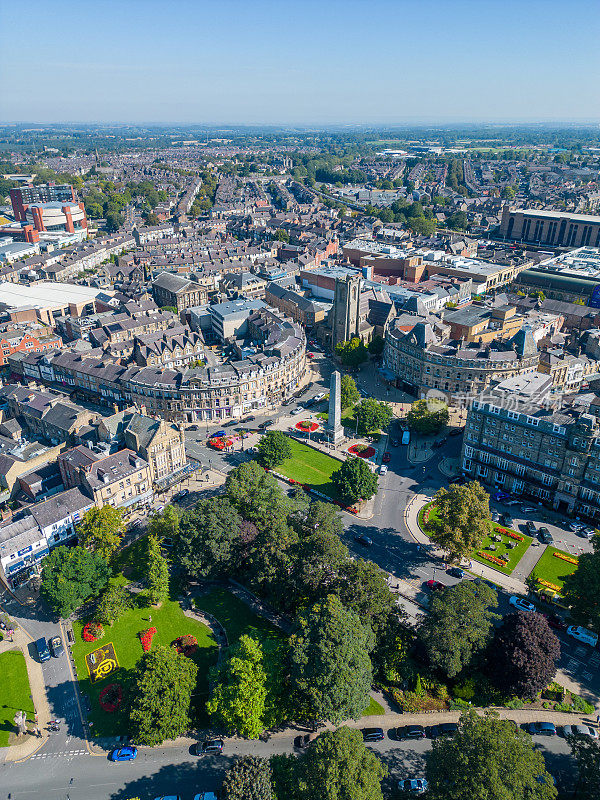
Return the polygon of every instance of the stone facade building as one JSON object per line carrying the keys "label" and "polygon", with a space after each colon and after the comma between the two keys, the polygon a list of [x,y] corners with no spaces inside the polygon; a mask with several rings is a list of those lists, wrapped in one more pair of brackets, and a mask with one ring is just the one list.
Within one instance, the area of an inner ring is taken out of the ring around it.
{"label": "stone facade building", "polygon": [[206,287],[194,281],[172,273],[164,272],[154,280],[152,285],[154,298],[159,306],[173,306],[180,312],[184,309],[202,305],[208,302],[208,292]]}

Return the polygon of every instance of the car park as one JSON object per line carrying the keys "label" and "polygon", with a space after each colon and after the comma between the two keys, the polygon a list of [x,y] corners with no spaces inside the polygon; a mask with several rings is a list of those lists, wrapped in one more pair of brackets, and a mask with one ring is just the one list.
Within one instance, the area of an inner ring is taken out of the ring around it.
{"label": "car park", "polygon": [[391,453],[385,451],[382,457],[382,462],[385,463],[389,463],[391,460]]}
{"label": "car park", "polygon": [[114,762],[130,761],[134,760],[137,756],[138,752],[137,748],[133,746],[126,746],[117,748],[112,751],[109,756],[109,759]]}
{"label": "car park", "polygon": [[364,742],[380,741],[384,739],[384,732],[382,728],[366,728],[361,730]]}
{"label": "car park", "polygon": [[420,795],[425,793],[427,791],[428,781],[424,778],[403,779],[398,782],[398,789],[403,792]]}
{"label": "car park", "polygon": [[465,572],[461,568],[454,566],[455,567],[450,567],[446,570],[448,574],[459,579],[465,578]]}
{"label": "car park", "polygon": [[61,639],[58,635],[49,639],[49,647],[53,657],[57,658],[61,656],[64,652],[64,647]]}
{"label": "car park", "polygon": [[458,731],[458,723],[440,723],[442,724],[435,725],[428,728],[428,734],[430,738],[434,739],[445,736],[454,736]]}
{"label": "car park", "polygon": [[402,727],[395,728],[395,735],[398,740],[423,739],[426,738],[426,733],[424,727],[420,725],[409,725]]}
{"label": "car park", "polygon": [[575,736],[587,737],[598,741],[599,735],[597,730],[587,725],[579,724],[574,725],[565,725],[560,729],[564,737]]}
{"label": "car park", "polygon": [[425,582],[425,586],[428,590],[433,591],[438,591],[447,588],[446,585],[436,580],[431,579]]}
{"label": "car park", "polygon": [[566,630],[567,634],[577,640],[592,647],[596,647],[598,643],[598,635],[595,633],[581,626],[569,626]]}
{"label": "car park", "polygon": [[524,728],[529,735],[552,736],[556,736],[556,728],[554,724],[550,722],[532,722],[525,724]]}
{"label": "car park", "polygon": [[196,744],[195,750],[196,755],[213,754],[222,754],[224,743],[222,739],[208,739]]}
{"label": "car park", "polygon": [[509,599],[509,604],[521,611],[530,613],[536,611],[536,607],[531,603],[523,599],[516,596],[511,596]]}
{"label": "car park", "polygon": [[362,533],[354,534],[354,540],[358,543],[364,546],[370,546],[373,544],[373,540],[369,537]]}

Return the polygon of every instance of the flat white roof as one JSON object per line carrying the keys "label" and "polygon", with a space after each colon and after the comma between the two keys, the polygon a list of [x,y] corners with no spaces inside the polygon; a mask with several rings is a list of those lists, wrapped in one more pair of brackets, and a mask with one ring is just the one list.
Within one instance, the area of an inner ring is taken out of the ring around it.
{"label": "flat white roof", "polygon": [[71,303],[87,303],[94,299],[100,294],[106,294],[105,290],[67,283],[41,282],[28,286],[7,282],[0,282],[0,306],[7,310],[11,309],[32,308],[63,307]]}

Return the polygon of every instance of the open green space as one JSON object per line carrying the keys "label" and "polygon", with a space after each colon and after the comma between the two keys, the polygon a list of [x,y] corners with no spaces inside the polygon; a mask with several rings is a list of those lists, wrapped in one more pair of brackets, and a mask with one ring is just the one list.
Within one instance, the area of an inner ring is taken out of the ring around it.
{"label": "open green space", "polygon": [[17,711],[25,711],[29,720],[34,718],[35,710],[30,694],[31,693],[24,654],[20,650],[14,649],[0,654],[0,747],[8,746],[10,732],[15,733],[14,716]]}
{"label": "open green space", "polygon": [[[527,550],[532,541],[530,537],[513,530],[494,524],[492,533],[484,539],[482,546],[478,551],[499,558],[505,555],[509,556],[505,566],[492,562],[474,552],[470,557],[478,562],[507,575],[511,574]],[[435,505],[431,503],[421,509],[418,516],[418,521],[421,528],[427,535],[428,531],[428,523],[424,520],[428,511],[430,520],[439,519]],[[505,530],[522,537],[521,541],[515,540],[499,531]],[[491,536],[499,536],[501,541],[495,541]]]}
{"label": "open green space", "polygon": [[254,613],[251,608],[238,598],[225,589],[216,588],[207,593],[194,598],[194,605],[197,609],[207,612],[217,619],[226,631],[229,644],[233,644],[243,635],[247,635],[259,640],[267,638],[276,638],[284,635],[268,621]]}
{"label": "open green space", "polygon": [[370,697],[368,706],[363,713],[363,717],[373,716],[377,716],[384,715],[385,711],[382,705],[377,701],[374,698]]}
{"label": "open green space", "polygon": [[284,461],[276,467],[276,471],[295,481],[321,492],[337,501],[337,494],[331,482],[331,475],[341,467],[341,462],[320,451],[314,449],[290,437],[289,441],[292,449],[292,456]]}
{"label": "open green space", "polygon": [[[547,547],[535,567],[532,573],[532,577],[539,580],[543,580],[562,588],[566,577],[575,572],[577,568],[577,564],[573,564],[561,558],[555,557],[555,553],[561,554],[565,556],[571,556],[571,554],[557,548],[551,547]],[[539,587],[543,590],[543,585]]]}
{"label": "open green space", "polygon": [[[98,695],[106,685],[116,682],[122,685],[125,698],[132,678],[132,671],[143,654],[143,649],[137,633],[154,626],[158,630],[152,641],[152,649],[159,645],[169,646],[178,637],[189,634],[195,636],[198,642],[198,649],[192,657],[199,667],[197,701],[196,710],[201,713],[208,694],[208,670],[217,660],[217,645],[210,629],[200,622],[185,616],[178,602],[172,599],[163,603],[160,608],[136,607],[129,610],[110,627],[105,625],[105,635],[101,640],[94,642],[84,642],[81,634],[84,622],[76,621],[73,626],[75,638],[73,653],[81,690],[89,697],[91,706],[89,718],[94,736],[111,736],[125,733],[127,729],[126,701],[115,713],[108,713],[102,710],[98,701]],[[119,667],[105,678],[91,683],[84,656],[109,643],[113,643]]]}

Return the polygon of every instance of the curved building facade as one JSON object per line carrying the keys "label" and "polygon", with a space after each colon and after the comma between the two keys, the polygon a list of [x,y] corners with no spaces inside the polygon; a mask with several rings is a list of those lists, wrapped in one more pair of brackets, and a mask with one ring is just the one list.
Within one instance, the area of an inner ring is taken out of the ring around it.
{"label": "curved building facade", "polygon": [[26,208],[26,221],[31,224],[39,231],[64,231],[72,233],[77,229],[87,228],[87,219],[83,203],[54,201],[45,203],[33,203]]}

